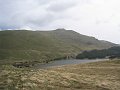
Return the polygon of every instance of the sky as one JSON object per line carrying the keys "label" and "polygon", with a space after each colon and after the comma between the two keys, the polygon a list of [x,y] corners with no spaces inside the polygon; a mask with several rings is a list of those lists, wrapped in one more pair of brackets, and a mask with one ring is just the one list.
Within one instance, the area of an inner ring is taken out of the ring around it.
{"label": "sky", "polygon": [[63,28],[73,30],[82,34],[90,36],[93,36],[99,39],[104,40],[110,41],[115,43],[120,44],[120,0],[0,0],[0,30],[22,29],[35,30],[51,30],[59,28]]}

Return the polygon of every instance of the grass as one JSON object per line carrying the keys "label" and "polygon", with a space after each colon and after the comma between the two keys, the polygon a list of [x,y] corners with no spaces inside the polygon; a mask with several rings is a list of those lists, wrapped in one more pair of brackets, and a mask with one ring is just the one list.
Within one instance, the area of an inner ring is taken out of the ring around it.
{"label": "grass", "polygon": [[0,90],[39,90],[120,90],[120,60],[112,60],[110,61],[103,61],[91,63],[74,65],[63,66],[59,67],[55,67],[47,69],[39,69],[35,70],[28,68],[23,68],[21,69],[15,68],[11,66],[4,65],[3,68],[2,72],[0,74]]}

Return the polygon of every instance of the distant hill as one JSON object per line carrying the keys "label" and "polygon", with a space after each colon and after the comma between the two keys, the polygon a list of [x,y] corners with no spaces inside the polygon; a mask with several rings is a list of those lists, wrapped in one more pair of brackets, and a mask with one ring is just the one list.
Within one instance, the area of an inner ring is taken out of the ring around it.
{"label": "distant hill", "polygon": [[101,41],[93,37],[89,37],[89,36],[82,35],[76,32],[71,30],[57,29],[58,30],[48,31],[36,31],[18,30],[4,31],[0,31],[0,60],[6,60],[4,59],[15,60],[27,60],[38,61],[53,60],[56,58],[60,58],[68,56],[76,55],[77,54],[81,51],[87,50],[98,49],[102,49],[111,47],[115,45],[115,44],[108,42]]}

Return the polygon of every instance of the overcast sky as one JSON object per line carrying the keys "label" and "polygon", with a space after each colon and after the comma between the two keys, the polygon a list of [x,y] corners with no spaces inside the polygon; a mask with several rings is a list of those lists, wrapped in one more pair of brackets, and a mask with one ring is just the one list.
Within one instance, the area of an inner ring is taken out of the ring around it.
{"label": "overcast sky", "polygon": [[44,30],[60,28],[71,29],[83,34],[96,37],[96,38],[111,41],[116,43],[120,43],[120,0],[0,0],[0,28],[1,30],[6,29],[31,29]]}

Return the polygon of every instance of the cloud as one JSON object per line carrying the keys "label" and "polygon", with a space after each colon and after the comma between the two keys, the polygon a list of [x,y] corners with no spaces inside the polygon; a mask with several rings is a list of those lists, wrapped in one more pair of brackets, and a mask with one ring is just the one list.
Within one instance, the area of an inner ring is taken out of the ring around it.
{"label": "cloud", "polygon": [[67,1],[69,0],[57,0],[57,1],[50,4],[48,8],[48,10],[55,12],[59,12],[64,11],[68,9],[69,9],[77,4],[75,0],[74,1],[72,0]]}
{"label": "cloud", "polygon": [[34,29],[48,29],[63,28],[76,30],[78,32],[87,35],[94,36],[100,39],[111,40],[109,41],[120,43],[118,39],[116,38],[120,38],[120,1],[118,0],[11,0],[13,1],[7,0],[0,0],[0,28],[3,29],[18,29],[23,28]]}
{"label": "cloud", "polygon": [[45,27],[50,23],[59,18],[61,18],[61,16],[56,14],[55,12],[64,11],[69,8],[73,5],[73,1],[71,0],[69,3],[67,0],[67,2],[63,0],[50,0],[52,1],[48,0],[24,0],[26,1],[22,0],[13,0],[11,1],[7,0],[3,0],[5,1],[0,1],[0,8],[2,8],[0,12],[0,17],[3,17],[1,18],[0,19],[0,26],[2,29],[6,29],[10,28],[14,29],[15,28],[20,28],[26,26],[32,27],[36,29],[37,28],[44,27],[45,25]]}
{"label": "cloud", "polygon": [[7,0],[3,0],[5,1],[1,1],[0,4],[1,11],[0,12],[0,17],[3,17],[1,18],[0,19],[0,27],[4,29],[5,28],[14,28],[18,27],[18,28],[22,27],[26,25],[26,26],[32,23],[32,21],[37,20],[36,23],[38,20],[42,20],[43,22],[42,18],[45,19],[45,18],[48,19],[45,16],[44,18],[42,17],[48,14],[45,10],[44,6],[46,5],[46,2],[42,0],[39,1],[39,0],[14,0],[11,1]]}

